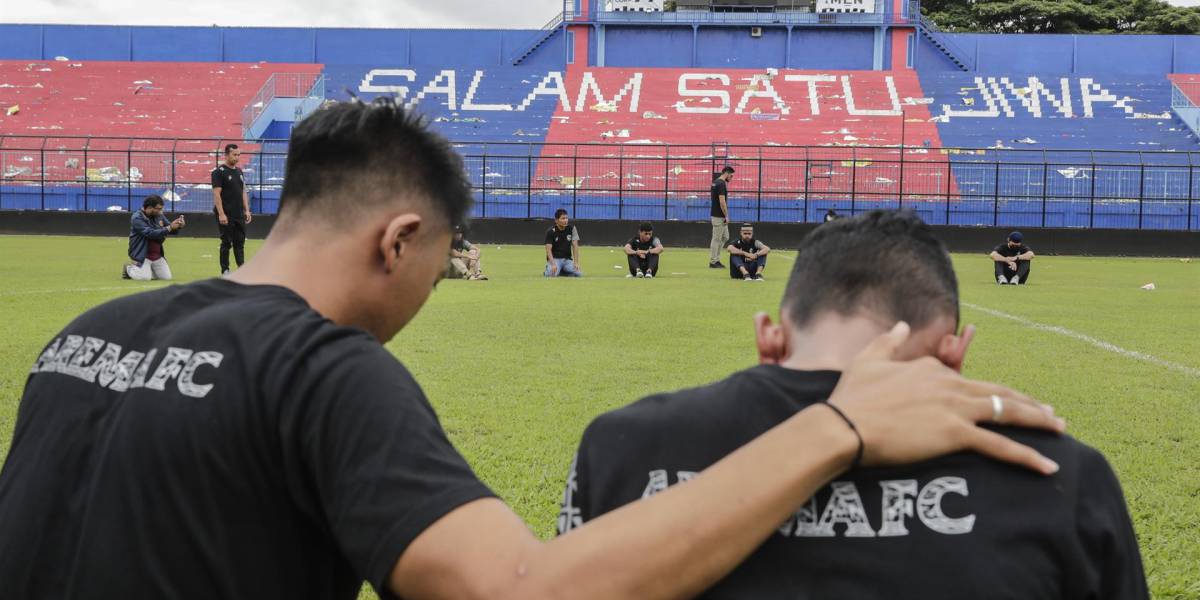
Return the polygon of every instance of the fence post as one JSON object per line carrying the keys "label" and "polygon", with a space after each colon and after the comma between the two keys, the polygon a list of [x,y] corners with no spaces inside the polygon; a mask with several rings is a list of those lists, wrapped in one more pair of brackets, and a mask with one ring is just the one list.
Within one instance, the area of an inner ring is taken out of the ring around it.
{"label": "fence post", "polygon": [[998,227],[999,201],[1000,171],[1001,164],[998,156],[995,165],[995,170],[994,183],[993,198],[994,210],[993,227]]}
{"label": "fence post", "polygon": [[574,144],[572,148],[573,178],[572,201],[572,215],[577,214],[578,192],[581,183],[579,178],[578,167],[578,144]]}
{"label": "fence post", "polygon": [[852,154],[851,161],[852,165],[851,178],[851,191],[850,189],[851,205],[850,216],[853,217],[856,213],[856,202],[857,166],[857,150],[852,148]]}
{"label": "fence post", "polygon": [[132,212],[132,147],[133,141],[129,140],[127,148],[126,181],[127,179],[127,211]]}
{"label": "fence post", "polygon": [[42,148],[38,149],[42,157],[42,210],[46,210],[46,138],[42,138]]}
{"label": "fence post", "polygon": [[533,180],[532,165],[532,145],[527,145],[527,183],[526,187],[527,195],[527,218],[531,217],[532,189]]}
{"label": "fence post", "polygon": [[1140,231],[1143,227],[1143,222],[1145,194],[1145,169],[1144,156],[1143,158],[1139,152],[1139,160],[1141,163],[1139,170],[1140,175],[1139,180],[1138,211],[1138,228]]}
{"label": "fence post", "polygon": [[1192,225],[1194,197],[1194,176],[1196,168],[1191,161],[1191,156],[1189,153],[1188,201],[1187,224],[1187,231],[1192,231]]}
{"label": "fence post", "polygon": [[670,146],[668,143],[664,148],[664,189],[663,218],[664,221],[668,220],[669,213],[670,173],[670,167],[669,163],[670,159]]}
{"label": "fence post", "polygon": [[905,154],[904,137],[902,133],[902,138],[900,148],[900,165],[899,170],[898,209],[903,210],[904,189],[905,169]]}
{"label": "fence post", "polygon": [[946,189],[944,197],[945,203],[945,225],[950,225],[950,206],[952,182],[953,175],[951,158],[946,154],[946,168],[945,189]]}
{"label": "fence post", "polygon": [[1048,175],[1049,165],[1044,148],[1043,151],[1043,167],[1042,190],[1042,227],[1046,227],[1046,220],[1048,196],[1047,185],[1048,187]]}
{"label": "fence post", "polygon": [[762,170],[763,166],[762,151],[761,145],[758,149],[757,180],[756,207],[756,222],[761,221],[761,211],[762,195],[763,177]]}
{"label": "fence post", "polygon": [[811,167],[809,154],[807,148],[805,148],[804,162],[803,195],[803,203],[804,217],[802,222],[807,223],[809,219],[809,195]]}
{"label": "fence post", "polygon": [[86,142],[85,141],[83,166],[84,174],[84,211],[87,212],[89,208],[89,191],[88,189],[89,185],[88,168],[88,152],[90,144],[90,136]]}
{"label": "fence post", "polygon": [[623,219],[623,198],[624,176],[624,146],[619,146],[618,167],[618,220]]}
{"label": "fence post", "polygon": [[482,217],[486,218],[487,196],[487,146],[485,143],[483,146],[481,174],[481,195]]}
{"label": "fence post", "polygon": [[[1092,180],[1090,184],[1091,190],[1088,194],[1088,229],[1092,229],[1096,227],[1096,155],[1091,153],[1092,161]],[[1071,187],[1072,196],[1074,195],[1075,189],[1074,183]]]}
{"label": "fence post", "polygon": [[262,215],[263,197],[263,183],[264,159],[264,152],[266,148],[265,142],[260,144],[258,166],[258,186],[257,193],[258,207],[257,212]]}
{"label": "fence post", "polygon": [[178,196],[177,192],[176,169],[177,158],[176,153],[178,140],[174,140],[171,151],[171,175],[170,188],[172,192],[172,212],[177,212],[177,200]]}

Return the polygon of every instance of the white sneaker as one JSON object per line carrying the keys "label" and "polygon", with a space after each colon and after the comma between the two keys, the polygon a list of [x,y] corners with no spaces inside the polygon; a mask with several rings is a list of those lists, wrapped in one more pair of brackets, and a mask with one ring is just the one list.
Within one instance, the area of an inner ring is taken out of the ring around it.
{"label": "white sneaker", "polygon": [[645,276],[646,279],[653,279],[654,277],[655,276],[651,273],[646,273]]}
{"label": "white sneaker", "polygon": [[1018,275],[1014,275],[1010,281],[1009,283],[1012,285],[1018,285],[1020,284],[1019,277]]}
{"label": "white sneaker", "polygon": [[638,269],[636,273],[636,277],[639,278],[644,278],[645,276],[644,272],[640,269]]}
{"label": "white sneaker", "polygon": [[635,276],[631,274],[627,274],[626,273],[625,278],[632,278]]}
{"label": "white sneaker", "polygon": [[1008,281],[1002,276],[998,276],[997,279],[997,283],[1000,285],[1004,285],[1008,283]]}

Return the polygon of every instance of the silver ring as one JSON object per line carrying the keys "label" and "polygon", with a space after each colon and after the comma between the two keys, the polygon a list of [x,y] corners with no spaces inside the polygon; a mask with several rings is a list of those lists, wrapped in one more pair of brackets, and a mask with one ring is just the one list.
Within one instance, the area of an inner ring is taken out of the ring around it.
{"label": "silver ring", "polygon": [[999,422],[1003,414],[1004,408],[1003,399],[997,395],[992,395],[991,398],[993,410],[992,421],[995,422]]}

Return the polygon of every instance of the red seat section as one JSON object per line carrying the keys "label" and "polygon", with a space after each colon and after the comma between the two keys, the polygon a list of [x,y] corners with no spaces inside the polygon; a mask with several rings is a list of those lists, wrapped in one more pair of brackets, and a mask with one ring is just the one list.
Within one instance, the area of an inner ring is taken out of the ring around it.
{"label": "red seat section", "polygon": [[[142,62],[0,61],[0,134],[67,136],[73,135],[175,138],[241,138],[241,111],[274,72],[320,73],[321,65],[270,63],[176,63]],[[20,110],[9,116],[9,109],[15,106]]]}
{"label": "red seat section", "polygon": [[1172,74],[1168,76],[1170,80],[1178,86],[1189,100],[1195,105],[1200,106],[1200,74]]}
{"label": "red seat section", "polygon": [[[566,73],[565,90],[551,124],[537,179],[539,188],[615,193],[618,179],[625,197],[674,197],[688,199],[705,198],[714,164],[732,163],[743,181],[761,181],[764,197],[782,200],[845,195],[852,188],[861,196],[895,200],[900,192],[899,147],[903,138],[909,148],[904,161],[944,160],[937,129],[915,72],[823,71],[707,69],[650,69],[574,67]],[[571,162],[553,158],[564,154],[563,144],[612,144],[583,149],[581,155],[644,157],[644,162],[625,160],[625,172],[577,173]],[[945,169],[903,182],[906,200],[952,191],[954,185]],[[682,159],[664,164],[662,147],[649,145],[671,144],[670,155]]]}

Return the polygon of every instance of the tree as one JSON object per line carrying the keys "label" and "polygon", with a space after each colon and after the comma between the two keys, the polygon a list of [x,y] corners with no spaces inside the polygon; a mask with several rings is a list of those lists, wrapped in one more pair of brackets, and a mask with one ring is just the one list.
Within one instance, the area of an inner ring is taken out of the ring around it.
{"label": "tree", "polygon": [[958,32],[1015,33],[1129,33],[1152,34],[1200,34],[1200,7],[1175,7],[1162,0],[924,0],[921,10],[944,30]]}

